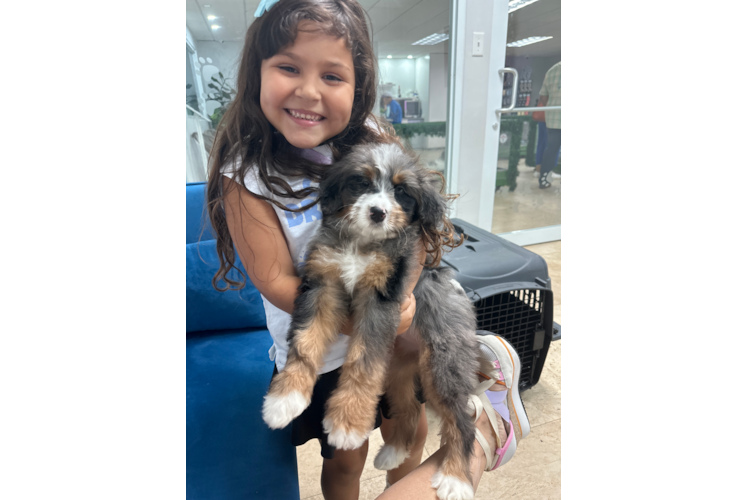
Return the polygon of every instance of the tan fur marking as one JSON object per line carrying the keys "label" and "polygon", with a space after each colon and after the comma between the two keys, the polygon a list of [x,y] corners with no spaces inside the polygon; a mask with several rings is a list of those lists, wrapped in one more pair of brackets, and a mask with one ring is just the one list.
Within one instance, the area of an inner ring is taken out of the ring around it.
{"label": "tan fur marking", "polygon": [[398,203],[393,202],[393,208],[390,213],[390,224],[400,229],[403,229],[408,226],[409,222],[406,213],[402,209]]}
{"label": "tan fur marking", "polygon": [[308,365],[299,362],[294,363],[289,359],[284,370],[275,377],[269,393],[278,396],[285,396],[294,391],[300,392],[303,396],[307,398],[311,397],[313,387],[316,381],[316,371],[310,370]]}
{"label": "tan fur marking", "polygon": [[337,301],[336,286],[328,283],[319,297],[315,306],[315,315],[307,328],[296,333],[295,338],[296,353],[290,352],[285,368],[273,381],[269,393],[284,396],[294,391],[298,391],[306,397],[310,397],[317,377],[317,371],[320,367],[328,348],[337,337],[341,326],[345,319],[341,305]]}
{"label": "tan fur marking", "polygon": [[377,169],[375,166],[371,165],[364,165],[363,168],[363,172],[364,176],[368,178],[369,180],[373,182],[376,178],[377,174]]}
{"label": "tan fur marking", "polygon": [[[374,426],[379,398],[383,392],[384,381],[387,366],[384,360],[380,360],[367,371],[361,362],[347,359],[341,370],[338,386],[329,399],[327,405],[326,417],[331,419],[335,428],[342,429],[346,432],[368,433]],[[349,353],[361,348],[355,347],[355,338],[349,349]]]}
{"label": "tan fur marking", "polygon": [[340,267],[335,261],[334,253],[330,248],[324,247],[320,247],[309,256],[305,265],[305,271],[308,276],[323,279],[327,278],[332,279],[340,275]]}
{"label": "tan fur marking", "polygon": [[372,288],[382,292],[385,290],[387,281],[393,269],[392,263],[383,253],[377,253],[374,262],[368,265],[366,269],[359,278],[357,283],[357,287],[368,288]]}
{"label": "tan fur marking", "polygon": [[410,176],[406,173],[406,171],[401,170],[397,172],[392,176],[392,183],[395,185],[401,184],[405,182]]}

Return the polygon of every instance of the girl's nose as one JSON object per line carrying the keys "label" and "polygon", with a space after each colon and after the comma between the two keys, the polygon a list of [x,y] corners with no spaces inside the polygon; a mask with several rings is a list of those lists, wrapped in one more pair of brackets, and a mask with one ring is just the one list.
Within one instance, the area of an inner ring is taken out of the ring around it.
{"label": "girl's nose", "polygon": [[313,78],[304,78],[300,83],[295,92],[296,96],[306,100],[320,100],[320,93],[316,83]]}

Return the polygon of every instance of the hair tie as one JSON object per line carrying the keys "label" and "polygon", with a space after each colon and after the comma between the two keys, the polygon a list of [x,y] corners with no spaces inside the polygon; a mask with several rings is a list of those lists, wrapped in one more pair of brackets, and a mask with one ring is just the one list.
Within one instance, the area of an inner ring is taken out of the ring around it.
{"label": "hair tie", "polygon": [[263,14],[276,4],[280,0],[261,0],[261,1],[254,15],[255,18],[261,17]]}

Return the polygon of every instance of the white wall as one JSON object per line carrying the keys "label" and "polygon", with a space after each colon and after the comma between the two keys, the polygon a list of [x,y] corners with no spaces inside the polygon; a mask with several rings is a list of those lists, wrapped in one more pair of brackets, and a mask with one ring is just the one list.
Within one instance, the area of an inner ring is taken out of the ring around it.
{"label": "white wall", "polygon": [[408,92],[416,90],[420,93],[420,89],[416,89],[415,66],[415,61],[412,59],[390,59],[382,58],[378,60],[380,75],[380,82],[385,83],[395,83],[395,93],[398,85],[400,88],[400,93],[403,98],[407,96]]}
{"label": "white wall", "polygon": [[447,101],[448,69],[447,54],[441,53],[430,54],[429,65],[429,112],[428,110],[429,122],[446,121],[447,115]]}
{"label": "white wall", "polygon": [[[458,9],[457,22],[451,27],[457,49],[455,62],[454,101],[454,115],[452,119],[452,138],[449,154],[448,191],[459,195],[452,216],[460,218],[491,232],[495,191],[499,129],[494,130],[492,125],[499,122],[494,111],[501,106],[501,85],[497,71],[505,65],[508,0],[455,0]],[[475,32],[484,33],[484,56],[472,57],[472,39]]]}
{"label": "white wall", "polygon": [[415,59],[415,87],[418,93],[419,98],[421,102],[422,115],[423,121],[429,121],[429,60],[424,57]]}
{"label": "white wall", "polygon": [[[243,42],[237,41],[216,42],[212,41],[196,41],[195,45],[200,66],[198,72],[202,77],[204,92],[208,93],[214,91],[208,88],[208,84],[212,83],[211,77],[220,71],[227,80],[227,82],[232,88],[236,89],[237,70],[240,61]],[[207,114],[211,115],[219,105],[214,101],[207,101]]]}

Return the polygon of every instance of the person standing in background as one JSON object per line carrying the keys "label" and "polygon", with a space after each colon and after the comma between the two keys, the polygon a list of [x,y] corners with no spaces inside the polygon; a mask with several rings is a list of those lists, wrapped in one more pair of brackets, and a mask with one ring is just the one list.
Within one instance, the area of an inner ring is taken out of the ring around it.
{"label": "person standing in background", "polygon": [[393,100],[391,92],[383,92],[383,103],[385,107],[385,117],[389,122],[398,124],[402,122],[402,111],[401,107],[398,102]]}
{"label": "person standing in background", "polygon": [[[545,189],[551,186],[551,172],[554,167],[557,160],[561,145],[561,110],[552,110],[550,111],[545,111],[545,119],[547,135],[547,143],[542,157],[539,181],[539,185],[540,189]],[[540,106],[561,106],[561,61],[550,68],[546,74],[544,80],[540,93]]]}
{"label": "person standing in background", "polygon": [[[541,121],[537,121],[537,140],[536,153],[535,157],[536,161],[535,169],[533,175],[535,178],[539,177],[540,173],[542,158],[546,147],[547,137],[545,118]],[[559,152],[554,163],[554,168],[558,166],[560,151]],[[539,98],[534,105],[539,106]]]}

